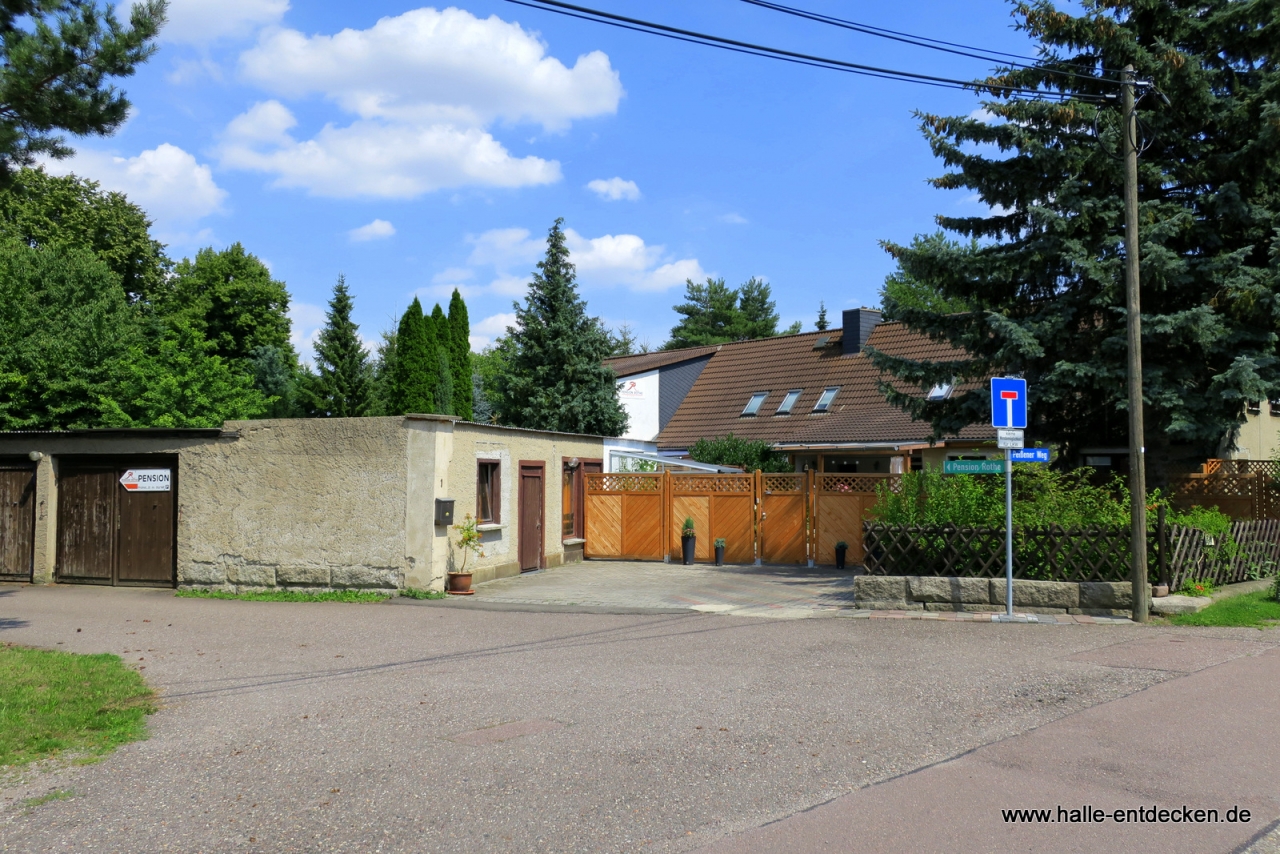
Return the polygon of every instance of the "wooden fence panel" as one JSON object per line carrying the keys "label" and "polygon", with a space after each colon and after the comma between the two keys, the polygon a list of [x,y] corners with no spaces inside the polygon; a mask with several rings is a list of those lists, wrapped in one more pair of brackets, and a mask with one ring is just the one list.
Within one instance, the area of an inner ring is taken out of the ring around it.
{"label": "wooden fence panel", "polygon": [[808,536],[811,525],[809,514],[808,476],[803,473],[787,474],[762,474],[760,488],[760,505],[761,511],[759,527],[761,561],[767,563],[805,564],[808,558]]}
{"label": "wooden fence panel", "polygon": [[835,562],[835,543],[845,541],[848,547],[846,559],[849,564],[863,564],[865,557],[863,538],[863,525],[876,501],[876,489],[882,484],[892,484],[901,480],[895,475],[836,474],[817,474],[814,517],[815,539],[813,553],[815,564],[832,566]]}
{"label": "wooden fence panel", "polygon": [[751,474],[680,474],[669,476],[671,511],[669,521],[669,554],[674,559],[681,559],[681,528],[686,518],[694,517],[696,536],[695,559],[709,561],[714,558],[714,539],[726,539],[726,562],[752,562],[755,557],[755,476]]}
{"label": "wooden fence panel", "polygon": [[584,556],[591,558],[661,560],[664,554],[662,533],[663,527],[665,490],[663,474],[650,473],[601,474],[591,473],[586,475],[585,532]]}

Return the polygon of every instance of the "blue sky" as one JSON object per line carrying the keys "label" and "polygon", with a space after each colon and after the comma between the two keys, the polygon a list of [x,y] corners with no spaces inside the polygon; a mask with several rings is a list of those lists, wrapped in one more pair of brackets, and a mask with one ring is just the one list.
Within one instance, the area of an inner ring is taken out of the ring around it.
{"label": "blue sky", "polygon": [[[981,213],[985,208],[967,193],[932,190],[924,180],[941,172],[912,116],[913,109],[965,116],[981,106],[974,95],[784,64],[632,33],[495,0],[471,0],[452,7],[374,0],[360,4],[307,0],[171,0],[171,19],[158,54],[125,86],[135,106],[129,123],[113,138],[76,140],[77,156],[49,167],[98,180],[144,206],[174,258],[238,241],[267,262],[292,293],[295,340],[306,354],[335,279],[345,273],[363,336],[374,341],[417,293],[429,308],[459,285],[468,299],[475,348],[502,332],[539,256],[552,220],[564,216],[588,309],[612,327],[625,323],[656,347],[674,324],[685,278],[724,277],[733,286],[755,275],[770,281],[784,325],[798,319],[811,329],[821,300],[835,319],[840,309],[872,304],[892,264],[877,243],[931,231],[936,213]],[[749,41],[865,63],[966,78],[985,74],[986,64],[801,21],[734,0],[594,0],[584,5]],[[795,5],[876,25],[1008,51],[1030,50],[1003,1],[904,0],[894,4],[795,0]]]}

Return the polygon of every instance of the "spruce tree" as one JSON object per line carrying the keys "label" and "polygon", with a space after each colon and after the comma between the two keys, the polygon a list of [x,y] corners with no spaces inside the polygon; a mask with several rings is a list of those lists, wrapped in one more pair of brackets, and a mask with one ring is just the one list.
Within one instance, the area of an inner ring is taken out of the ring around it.
{"label": "spruce tree", "polygon": [[470,326],[467,308],[459,290],[455,288],[451,297],[448,314],[448,322],[451,335],[451,362],[453,386],[453,414],[467,420],[474,420],[473,405],[474,401],[473,376],[470,354]]}
{"label": "spruce tree", "polygon": [[433,413],[435,405],[435,379],[434,340],[429,340],[428,323],[423,315],[420,302],[416,297],[402,317],[396,333],[395,361],[392,369],[390,403],[394,414]]}
{"label": "spruce tree", "polygon": [[[963,348],[970,356],[932,364],[868,351],[879,367],[897,377],[882,386],[889,400],[945,435],[987,420],[990,405],[985,382],[943,401],[925,401],[922,392],[937,384],[980,380],[990,373],[1022,374],[1028,379],[1034,438],[1065,443],[1067,460],[1084,446],[1122,446],[1127,444],[1123,181],[1118,114],[1119,70],[1131,62],[1141,82],[1139,199],[1147,459],[1218,453],[1244,419],[1244,403],[1280,394],[1277,330],[1280,325],[1280,141],[1275,104],[1280,82],[1280,32],[1273,2],[1084,0],[1078,14],[1043,2],[1016,4],[1017,25],[1041,43],[1034,67],[1004,70],[974,87],[988,94],[984,114],[955,117],[919,114],[924,135],[948,169],[933,185],[976,194],[991,210],[984,216],[939,216],[938,225],[963,239],[887,245],[906,278],[965,309],[957,314],[899,301],[886,291],[885,308],[912,329]],[[1014,96],[1000,86],[1051,90],[1069,95],[1063,102]]]}
{"label": "spruce tree", "polygon": [[616,374],[602,363],[612,352],[608,335],[598,319],[587,316],[585,302],[578,296],[575,266],[570,262],[561,220],[557,219],[548,235],[546,257],[539,263],[523,305],[515,303],[517,322],[506,337],[511,357],[505,372],[499,376],[498,417],[502,424],[527,428],[615,436],[626,430],[627,416],[618,399]]}
{"label": "spruce tree", "polygon": [[816,331],[824,331],[828,329],[830,325],[827,314],[824,301],[820,301],[820,308],[815,325]]}
{"label": "spruce tree", "polygon": [[430,335],[434,338],[433,363],[435,367],[435,412],[441,414],[456,414],[453,410],[454,386],[452,360],[452,333],[447,317],[438,302],[434,307],[429,319]]}
{"label": "spruce tree", "polygon": [[[738,288],[738,306],[736,322],[731,330],[735,340],[751,340],[775,336],[779,334],[777,326],[779,319],[775,303],[771,297],[771,286],[763,280],[753,277]],[[799,326],[793,326],[782,334],[793,334],[799,331]]]}
{"label": "spruce tree", "polygon": [[370,399],[370,373],[369,358],[357,334],[358,328],[351,318],[353,302],[346,285],[344,276],[340,275],[335,285],[324,326],[316,343],[315,378],[309,385],[310,410],[313,415],[323,417],[356,417],[368,414]]}

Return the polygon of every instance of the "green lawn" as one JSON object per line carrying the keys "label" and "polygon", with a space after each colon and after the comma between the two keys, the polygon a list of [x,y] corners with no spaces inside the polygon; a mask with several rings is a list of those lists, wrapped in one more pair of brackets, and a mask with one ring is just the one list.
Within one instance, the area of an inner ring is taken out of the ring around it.
{"label": "green lawn", "polygon": [[1262,628],[1275,626],[1280,619],[1280,601],[1275,600],[1269,591],[1260,591],[1219,600],[1198,613],[1178,615],[1170,618],[1170,622],[1176,625],[1230,627],[1249,627]]}
{"label": "green lawn", "polygon": [[197,590],[177,590],[176,596],[186,598],[230,599],[236,600],[276,602],[335,602],[362,603],[383,602],[392,597],[393,593],[387,593],[351,590],[314,593],[284,590],[236,593],[221,591]]}
{"label": "green lawn", "polygon": [[127,667],[118,656],[110,654],[84,655],[6,645],[0,646],[0,767],[21,765],[65,753],[88,757],[100,756],[125,743],[146,737],[145,717],[155,710],[154,695],[138,672]]}

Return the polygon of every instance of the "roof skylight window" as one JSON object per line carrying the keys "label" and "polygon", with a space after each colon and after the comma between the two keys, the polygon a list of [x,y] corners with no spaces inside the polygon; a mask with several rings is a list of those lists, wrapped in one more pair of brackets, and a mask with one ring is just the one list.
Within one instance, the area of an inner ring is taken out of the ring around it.
{"label": "roof skylight window", "polygon": [[839,390],[839,387],[829,387],[825,388],[818,400],[814,405],[813,412],[817,413],[828,412]]}
{"label": "roof skylight window", "polygon": [[783,400],[778,407],[775,413],[777,415],[787,415],[791,413],[796,403],[802,392],[802,389],[794,389],[787,392]]}
{"label": "roof skylight window", "polygon": [[951,395],[953,388],[953,382],[941,383],[934,386],[929,392],[927,396],[927,400],[934,401],[945,400]]}
{"label": "roof skylight window", "polygon": [[760,408],[763,403],[768,396],[768,392],[754,393],[742,412],[740,416],[753,416],[757,415]]}

